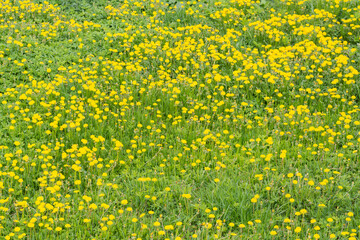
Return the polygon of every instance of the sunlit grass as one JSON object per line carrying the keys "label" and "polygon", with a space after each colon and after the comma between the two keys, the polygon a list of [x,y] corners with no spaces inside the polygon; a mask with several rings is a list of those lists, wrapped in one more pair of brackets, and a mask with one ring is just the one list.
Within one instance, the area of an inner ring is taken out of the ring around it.
{"label": "sunlit grass", "polygon": [[0,7],[0,234],[5,239],[295,239],[357,239],[360,227],[360,190],[358,152],[360,141],[359,86],[360,2],[355,0],[253,1],[248,0],[158,1],[137,0],[119,1],[2,1]]}

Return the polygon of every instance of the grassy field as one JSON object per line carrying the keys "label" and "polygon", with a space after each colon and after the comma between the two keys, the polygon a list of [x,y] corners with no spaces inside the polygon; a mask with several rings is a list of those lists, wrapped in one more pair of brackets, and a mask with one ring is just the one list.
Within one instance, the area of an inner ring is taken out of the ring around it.
{"label": "grassy field", "polygon": [[199,1],[155,0],[47,0],[0,0],[0,239],[48,239],[161,239],[346,239],[360,239],[360,76],[360,0],[203,0]]}

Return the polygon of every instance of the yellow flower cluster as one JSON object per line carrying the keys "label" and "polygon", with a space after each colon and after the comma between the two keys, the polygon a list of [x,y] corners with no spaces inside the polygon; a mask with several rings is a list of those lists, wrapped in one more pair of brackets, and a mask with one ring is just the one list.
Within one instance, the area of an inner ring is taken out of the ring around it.
{"label": "yellow flower cluster", "polygon": [[65,3],[58,5],[52,0],[41,2],[30,0],[0,0],[0,237],[6,239],[177,239],[359,239],[360,179],[358,172],[360,137],[360,90],[359,86],[360,2],[356,0],[284,0],[262,1],[241,0],[215,1],[165,1],[153,0],[95,1],[93,5],[76,2],[85,12]]}

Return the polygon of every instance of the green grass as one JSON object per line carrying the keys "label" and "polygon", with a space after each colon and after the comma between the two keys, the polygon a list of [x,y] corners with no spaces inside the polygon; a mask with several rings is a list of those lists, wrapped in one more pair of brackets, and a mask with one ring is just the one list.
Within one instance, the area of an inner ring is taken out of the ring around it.
{"label": "green grass", "polygon": [[203,1],[65,1],[14,1],[0,1],[0,236],[5,239],[295,239],[358,239],[360,226],[359,157],[360,132],[359,93],[360,3],[354,0],[256,1],[241,0]]}

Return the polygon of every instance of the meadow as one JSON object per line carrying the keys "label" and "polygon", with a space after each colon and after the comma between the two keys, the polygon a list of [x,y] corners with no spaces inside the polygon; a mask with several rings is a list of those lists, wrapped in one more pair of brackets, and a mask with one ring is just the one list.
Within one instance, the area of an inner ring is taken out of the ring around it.
{"label": "meadow", "polygon": [[189,1],[167,0],[47,0],[0,0],[0,239],[78,239],[160,240],[215,239],[342,239],[355,240],[360,238],[360,166],[359,162],[360,128],[360,0],[197,0]]}

